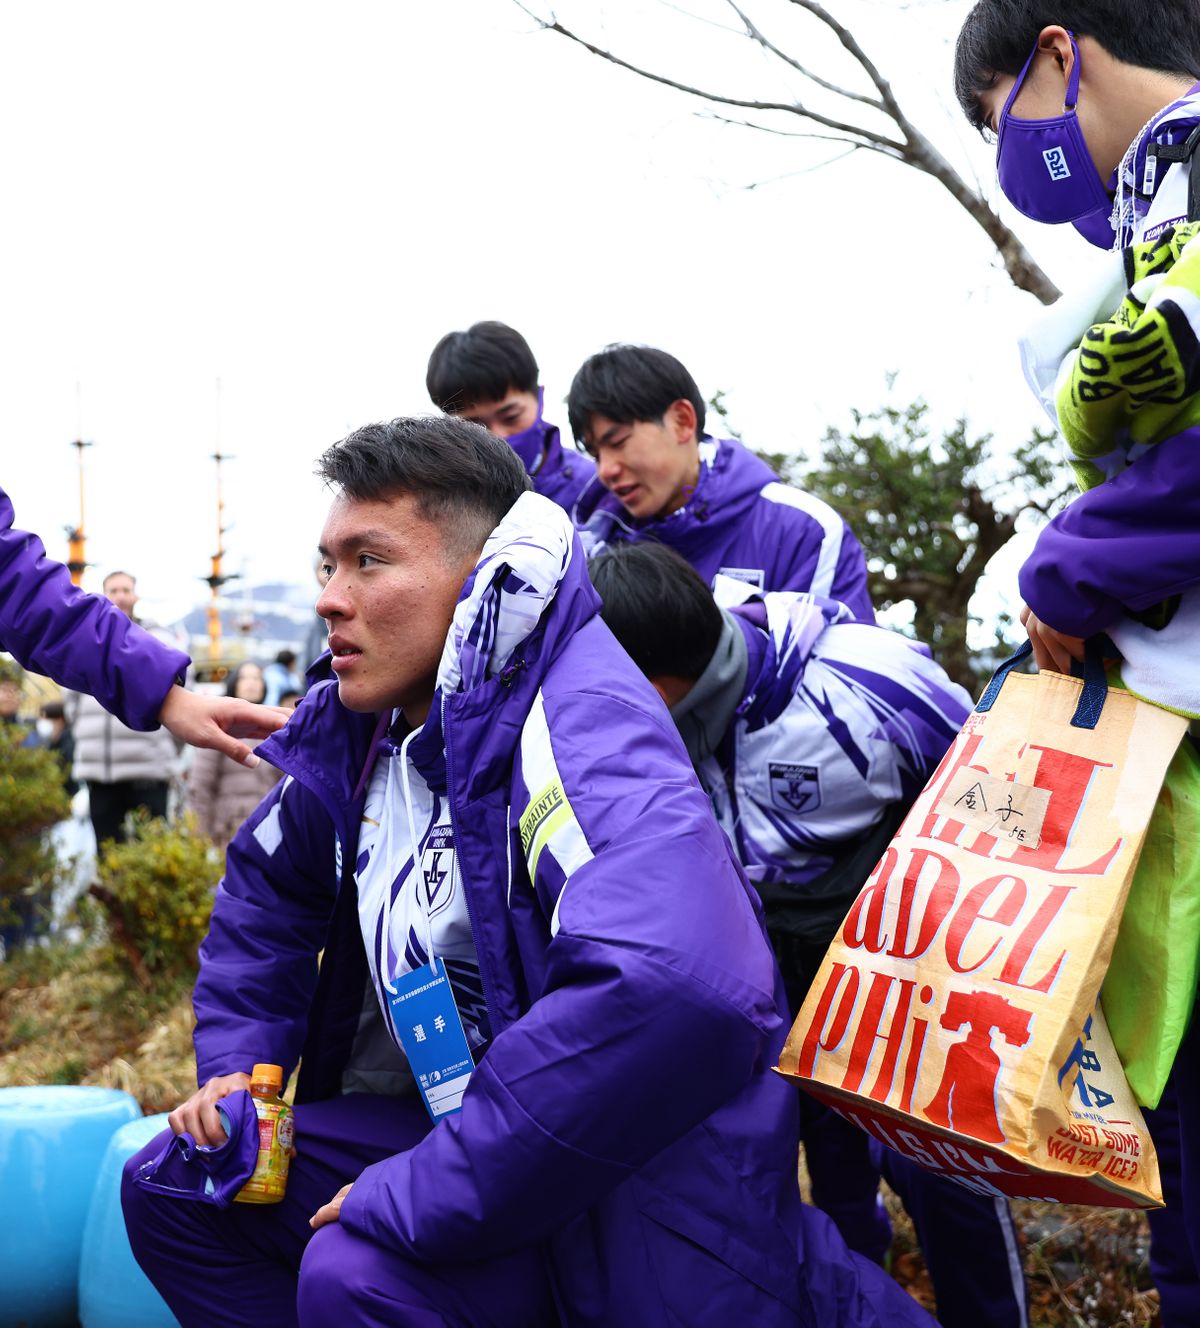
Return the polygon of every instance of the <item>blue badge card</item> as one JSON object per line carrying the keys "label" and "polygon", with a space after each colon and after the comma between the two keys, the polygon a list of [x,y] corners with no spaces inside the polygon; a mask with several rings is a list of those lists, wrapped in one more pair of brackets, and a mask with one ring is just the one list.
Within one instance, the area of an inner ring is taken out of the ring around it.
{"label": "blue badge card", "polygon": [[462,1098],[474,1065],[450,984],[441,965],[435,973],[430,963],[395,979],[395,994],[387,994],[390,1014],[427,1110],[434,1121],[460,1110]]}

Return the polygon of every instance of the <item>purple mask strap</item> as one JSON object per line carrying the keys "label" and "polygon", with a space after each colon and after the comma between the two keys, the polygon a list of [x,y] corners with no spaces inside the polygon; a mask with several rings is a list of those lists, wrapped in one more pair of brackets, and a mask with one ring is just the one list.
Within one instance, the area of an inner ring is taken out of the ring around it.
{"label": "purple mask strap", "polygon": [[[1073,56],[1073,65],[1068,84],[1065,109],[1073,110],[1077,104],[1080,79],[1080,62],[1078,48],[1073,34],[1069,32]],[[1012,106],[1022,87],[1033,61],[1039,52],[1040,46],[1036,43],[1014,83],[1001,114],[1001,120],[1008,116]]]}
{"label": "purple mask strap", "polygon": [[1065,108],[1073,111],[1077,105],[1080,82],[1081,66],[1078,47],[1073,35],[1069,33],[1073,57],[1073,66],[1069,78]]}
{"label": "purple mask strap", "polygon": [[1034,59],[1038,53],[1038,47],[1036,43],[1034,47],[1017,77],[1001,112],[1000,123],[1009,115],[1012,106],[1021,89]]}

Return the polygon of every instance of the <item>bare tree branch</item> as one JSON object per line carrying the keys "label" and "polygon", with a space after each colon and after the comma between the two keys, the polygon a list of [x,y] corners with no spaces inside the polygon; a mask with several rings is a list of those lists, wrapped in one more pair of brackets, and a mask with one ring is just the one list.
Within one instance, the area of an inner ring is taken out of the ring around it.
{"label": "bare tree branch", "polygon": [[794,4],[812,14],[830,29],[868,76],[876,88],[886,111],[906,134],[911,127],[901,110],[889,83],[875,66],[851,32],[835,19],[819,0],[789,0]]}
{"label": "bare tree branch", "polygon": [[[903,162],[903,157],[897,152],[866,141],[856,141],[843,134],[828,134],[782,129],[752,121],[733,118],[711,112],[701,114],[703,118],[733,127],[745,128],[771,135],[801,140],[845,144],[852,150],[861,149],[876,152],[894,161]],[[838,160],[843,153],[828,160]],[[791,172],[796,174],[805,172]]]}
{"label": "bare tree branch", "polygon": [[743,23],[747,36],[818,86],[846,99],[859,102],[881,112],[887,112],[884,104],[877,99],[854,92],[826,80],[807,68],[768,39],[734,0],[726,0]]}
{"label": "bare tree branch", "polygon": [[703,99],[718,104],[760,111],[774,111],[796,115],[833,130],[858,135],[881,147],[903,152],[905,144],[876,131],[832,118],[809,108],[800,102],[773,102],[735,98],[696,87],[633,64],[611,52],[588,41],[553,18],[545,19],[535,14],[518,0],[513,1],[545,31],[556,32],[596,56],[645,79]]}
{"label": "bare tree branch", "polygon": [[678,4],[672,3],[672,0],[656,0],[661,7],[672,10],[693,21],[736,36],[742,35],[737,29],[726,24],[717,22],[695,13]]}
{"label": "bare tree branch", "polygon": [[545,19],[520,0],[512,1],[543,30],[557,33],[592,54],[639,77],[713,104],[768,114],[787,114],[831,132],[826,135],[788,132],[749,120],[725,122],[783,136],[845,142],[851,151],[863,148],[908,166],[936,180],[988,236],[1013,283],[1048,305],[1058,298],[1059,291],[1020,240],[993,209],[981,189],[967,181],[907,115],[890,84],[851,31],[835,17],[821,0],[787,0],[829,29],[867,77],[879,96],[873,97],[851,91],[814,72],[765,36],[736,0],[726,0],[742,22],[746,36],[821,90],[889,118],[901,136],[894,137],[873,127],[813,110],[800,99],[790,102],[752,100],[714,92],[634,64],[559,23],[553,12]]}

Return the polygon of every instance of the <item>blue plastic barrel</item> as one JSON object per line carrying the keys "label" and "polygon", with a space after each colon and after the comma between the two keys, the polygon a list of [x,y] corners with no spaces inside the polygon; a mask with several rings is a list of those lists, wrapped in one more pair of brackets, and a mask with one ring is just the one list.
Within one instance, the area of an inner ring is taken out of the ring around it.
{"label": "blue plastic barrel", "polygon": [[137,1120],[120,1127],[112,1136],[100,1166],[87,1217],[79,1270],[79,1314],[83,1328],[173,1328],[178,1322],[135,1261],[128,1240],[120,1202],[122,1170],[127,1159],[168,1126],[166,1113]]}
{"label": "blue plastic barrel", "polygon": [[86,1216],[100,1165],[111,1136],[121,1126],[140,1117],[138,1105],[129,1094],[113,1089],[79,1086],[44,1086],[0,1089],[0,1325],[46,1328],[76,1324],[79,1262]]}

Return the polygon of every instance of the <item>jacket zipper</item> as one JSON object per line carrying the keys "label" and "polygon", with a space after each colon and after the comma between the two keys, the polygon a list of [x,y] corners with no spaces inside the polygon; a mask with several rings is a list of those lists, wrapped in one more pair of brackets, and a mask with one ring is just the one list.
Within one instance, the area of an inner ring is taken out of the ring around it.
{"label": "jacket zipper", "polygon": [[[457,861],[474,949],[479,962],[481,979],[492,1039],[502,1030],[498,1027],[497,1008],[494,996],[495,990],[490,961],[485,948],[478,943],[471,897],[473,888],[463,867],[461,848],[463,842],[457,810],[455,794],[456,786],[454,757],[447,708],[443,703],[443,738],[447,770],[447,797],[456,851]],[[510,834],[506,816],[505,833]]]}

